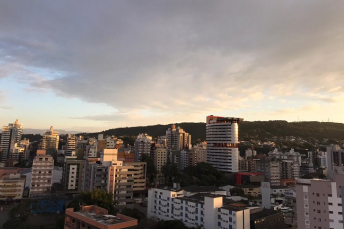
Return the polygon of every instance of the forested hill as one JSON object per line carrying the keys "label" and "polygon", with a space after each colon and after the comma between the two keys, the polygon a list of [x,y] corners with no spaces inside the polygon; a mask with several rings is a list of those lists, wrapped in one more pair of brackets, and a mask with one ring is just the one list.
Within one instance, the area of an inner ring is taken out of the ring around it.
{"label": "forested hill", "polygon": [[[277,137],[282,137],[289,136],[300,137],[304,139],[314,138],[318,140],[329,139],[344,140],[344,124],[340,123],[322,122],[298,122],[276,121],[257,121],[251,122],[247,121],[239,122],[239,140],[251,140],[249,139],[263,140],[276,136]],[[127,136],[136,136],[140,133],[146,133],[154,138],[165,135],[166,131],[172,124],[164,125],[143,126],[137,127],[117,128],[103,131],[104,135]],[[192,135],[192,140],[195,141],[198,139],[205,140],[205,123],[176,123],[176,126],[179,126]],[[90,134],[95,135],[96,133]]]}

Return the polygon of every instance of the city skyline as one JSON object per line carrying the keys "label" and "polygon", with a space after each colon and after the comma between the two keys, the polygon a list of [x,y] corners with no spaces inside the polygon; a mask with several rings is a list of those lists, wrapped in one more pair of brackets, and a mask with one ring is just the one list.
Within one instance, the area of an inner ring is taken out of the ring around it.
{"label": "city skyline", "polygon": [[303,1],[291,2],[279,1],[241,2],[231,1],[214,3],[206,1],[194,2],[167,2],[155,1],[119,2],[105,1],[101,3],[60,1],[56,2],[34,1],[5,1],[0,3],[0,117],[3,126],[17,119],[27,128],[48,130],[50,126],[68,131],[93,132],[119,127],[139,126],[185,122],[204,122],[207,115],[242,117],[247,121],[266,120],[307,121],[330,121],[344,123],[344,119],[341,114],[344,109],[344,82],[342,62],[344,56],[343,41],[344,31],[342,27],[344,2],[309,2]]}

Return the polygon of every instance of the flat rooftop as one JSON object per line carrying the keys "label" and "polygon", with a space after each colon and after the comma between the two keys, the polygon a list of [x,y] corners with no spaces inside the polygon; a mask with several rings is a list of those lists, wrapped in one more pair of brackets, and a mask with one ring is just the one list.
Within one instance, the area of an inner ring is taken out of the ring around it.
{"label": "flat rooftop", "polygon": [[136,226],[137,224],[137,219],[132,218],[118,213],[116,216],[108,214],[108,210],[94,205],[90,205],[88,206],[84,206],[83,205],[82,210],[74,212],[73,208],[70,208],[66,209],[66,217],[72,217],[85,222],[90,222],[91,221],[98,225],[98,227],[101,225],[106,226],[103,228],[116,228],[121,224],[123,223],[128,226],[128,222],[132,226]]}
{"label": "flat rooftop", "polygon": [[265,209],[265,210],[258,212],[250,214],[250,218],[251,220],[255,220],[259,219],[272,215],[279,214],[283,214],[282,212],[268,209]]}
{"label": "flat rooftop", "polygon": [[91,219],[105,225],[111,225],[121,223],[126,221],[124,220],[119,217],[112,215],[100,215],[102,214],[97,215],[97,214],[93,212],[83,211],[74,212],[79,215],[80,215],[89,219]]}

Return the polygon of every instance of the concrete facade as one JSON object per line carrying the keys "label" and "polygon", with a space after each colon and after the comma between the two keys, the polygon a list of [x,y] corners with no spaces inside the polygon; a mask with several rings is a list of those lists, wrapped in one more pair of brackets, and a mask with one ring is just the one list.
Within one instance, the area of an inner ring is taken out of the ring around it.
{"label": "concrete facade", "polygon": [[215,168],[221,171],[226,172],[238,172],[239,170],[238,163],[239,155],[238,144],[239,146],[238,133],[238,123],[244,119],[238,118],[231,118],[212,116],[207,116],[206,121],[206,131],[207,153],[207,163],[209,163]]}
{"label": "concrete facade", "polygon": [[310,229],[313,228],[343,229],[343,199],[341,187],[344,187],[344,171],[339,173],[337,172],[333,174],[334,176],[333,180],[307,179],[298,179],[296,185],[296,196],[297,218],[298,228]]}
{"label": "concrete facade", "polygon": [[250,210],[244,207],[232,205],[228,205],[224,203],[224,197],[220,195],[204,194],[197,194],[187,197],[184,196],[184,191],[181,189],[172,188],[160,189],[153,189],[148,190],[148,198],[147,217],[162,220],[181,220],[186,225],[190,227],[201,226],[206,229],[220,229],[224,228],[241,229],[250,229]]}
{"label": "concrete facade", "polygon": [[53,173],[54,161],[53,157],[50,155],[46,155],[46,151],[44,150],[37,150],[37,157],[36,155],[33,161],[32,170],[30,192],[30,196],[43,195],[51,192],[52,180]]}

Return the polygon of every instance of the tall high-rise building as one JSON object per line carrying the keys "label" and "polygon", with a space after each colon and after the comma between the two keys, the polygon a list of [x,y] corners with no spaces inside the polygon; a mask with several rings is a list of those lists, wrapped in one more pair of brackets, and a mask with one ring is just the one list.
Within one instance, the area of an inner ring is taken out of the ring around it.
{"label": "tall high-rise building", "polygon": [[172,125],[166,132],[166,138],[167,148],[171,149],[172,150],[177,150],[179,151],[185,149],[191,149],[191,135],[183,130],[181,127],[177,127],[174,125]]}
{"label": "tall high-rise building", "polygon": [[0,166],[3,167],[9,157],[10,152],[14,149],[16,143],[17,144],[19,145],[21,138],[23,129],[23,125],[18,123],[18,119],[13,123],[11,123],[7,126],[3,126],[2,131],[2,135],[1,139],[0,148],[2,149],[2,153]]}
{"label": "tall high-rise building", "polygon": [[224,172],[238,172],[239,170],[238,166],[239,152],[238,147],[239,143],[238,136],[238,123],[244,119],[240,118],[211,116],[206,117],[206,131],[207,153],[207,162],[217,169]]}
{"label": "tall high-rise building", "polygon": [[76,136],[73,134],[69,134],[67,135],[66,148],[66,156],[72,156],[72,151],[74,151],[76,147]]}
{"label": "tall high-rise building", "polygon": [[59,132],[55,131],[54,130],[52,125],[50,128],[50,130],[44,132],[42,145],[42,149],[45,150],[58,150],[59,138]]}
{"label": "tall high-rise building", "polygon": [[139,134],[136,139],[134,145],[135,143],[135,161],[137,161],[137,162],[141,160],[141,155],[144,154],[144,153],[149,155],[150,153],[151,145],[152,141],[152,137],[146,134]]}

